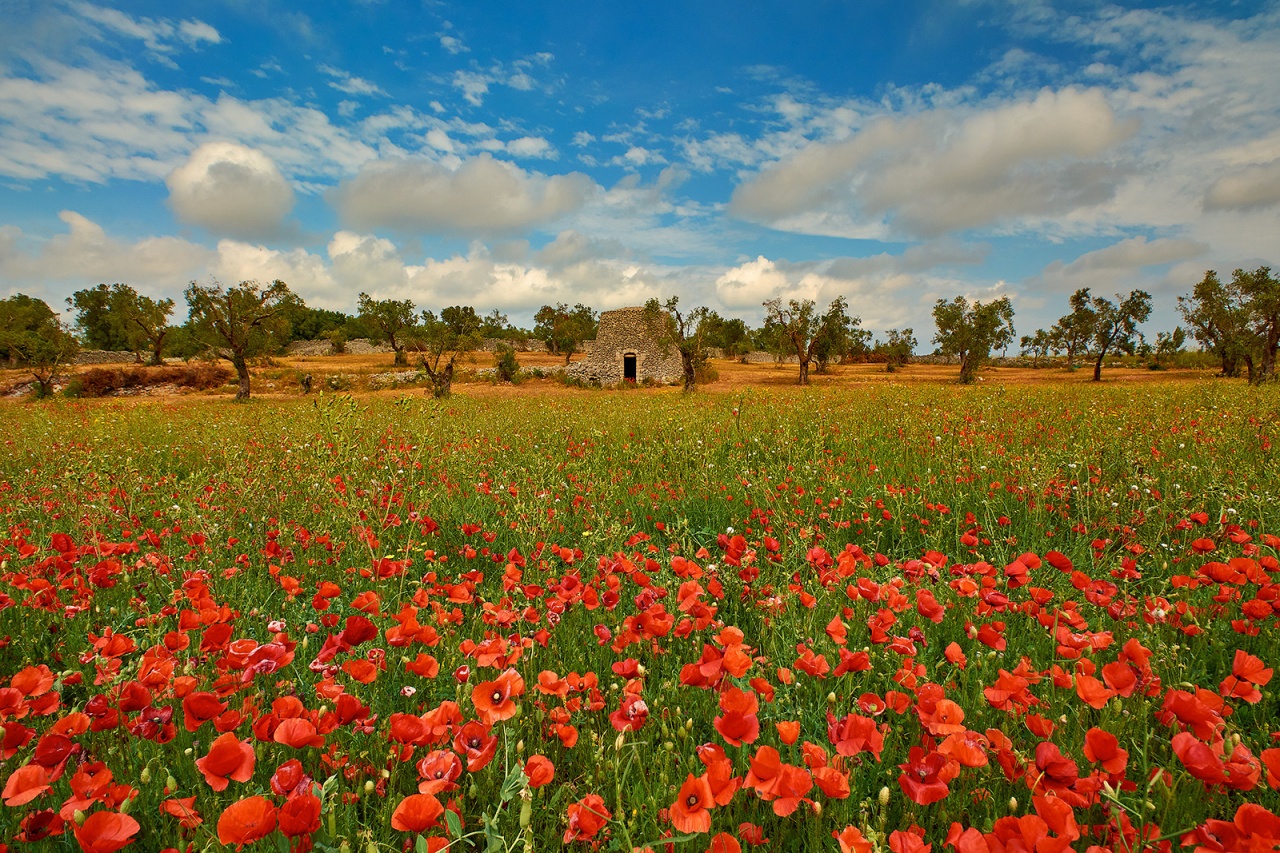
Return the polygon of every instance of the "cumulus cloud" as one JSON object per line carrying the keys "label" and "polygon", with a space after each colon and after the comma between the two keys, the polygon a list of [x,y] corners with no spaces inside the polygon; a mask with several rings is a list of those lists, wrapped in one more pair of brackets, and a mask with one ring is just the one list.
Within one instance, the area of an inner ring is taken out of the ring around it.
{"label": "cumulus cloud", "polygon": [[1233,210],[1246,211],[1264,208],[1280,204],[1280,158],[1265,164],[1253,165],[1222,176],[1215,181],[1206,193],[1204,200],[1205,210]]}
{"label": "cumulus cloud", "polygon": [[1057,92],[1045,91],[1034,98],[975,111],[939,109],[903,118],[881,118],[844,142],[816,142],[762,171],[736,189],[729,208],[736,216],[786,229],[839,233],[887,224],[899,232],[928,237],[1030,217],[1058,215],[1104,202],[1113,197],[1120,173],[1103,155],[1134,132],[1135,126],[1118,118],[1101,91],[1069,88]]}
{"label": "cumulus cloud", "polygon": [[256,149],[230,142],[215,142],[198,146],[185,163],[170,173],[165,182],[169,190],[169,205],[180,220],[203,227],[215,234],[250,238],[274,235],[279,232],[284,218],[292,209],[294,202],[293,190],[269,157]]}
{"label": "cumulus cloud", "polygon": [[0,227],[0,278],[12,292],[22,291],[46,299],[57,311],[62,300],[74,291],[104,282],[128,282],[152,295],[181,299],[181,287],[192,278],[202,274],[215,261],[216,253],[206,247],[175,237],[149,237],[133,242],[122,241],[109,236],[99,224],[74,211],[67,210],[58,214],[67,231],[44,240],[37,239],[12,226]]}
{"label": "cumulus cloud", "polygon": [[909,327],[919,330],[928,326],[929,309],[938,297],[952,298],[956,292],[975,293],[986,299],[993,288],[988,284],[978,284],[948,272],[949,267],[982,263],[988,247],[942,242],[915,246],[900,255],[885,253],[864,257],[845,257],[819,261],[788,262],[760,256],[724,271],[714,283],[715,296],[722,305],[739,316],[758,319],[762,314],[761,303],[772,298],[816,301],[821,309],[840,295],[848,300],[850,313],[860,317],[863,327],[873,331]]}
{"label": "cumulus cloud", "polygon": [[1150,290],[1160,289],[1161,279],[1145,271],[1149,268],[1174,264],[1200,257],[1210,250],[1209,244],[1186,238],[1162,238],[1151,240],[1141,236],[1123,240],[1109,246],[1083,254],[1067,264],[1060,260],[1048,264],[1040,274],[1027,281],[1028,290],[1067,293],[1086,286],[1101,294],[1138,287]]}
{"label": "cumulus cloud", "polygon": [[548,223],[580,207],[597,187],[591,179],[580,173],[547,177],[482,154],[463,162],[455,171],[426,160],[383,160],[366,163],[354,177],[338,186],[331,198],[343,221],[355,229],[370,230],[386,227],[407,231],[470,233],[477,234],[515,232]]}

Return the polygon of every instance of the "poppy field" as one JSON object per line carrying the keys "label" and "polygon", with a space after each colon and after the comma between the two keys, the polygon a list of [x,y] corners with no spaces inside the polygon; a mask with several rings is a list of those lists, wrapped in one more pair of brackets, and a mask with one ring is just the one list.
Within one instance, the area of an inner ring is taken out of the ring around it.
{"label": "poppy field", "polygon": [[1129,386],[899,386],[705,394],[594,392],[557,398],[294,398],[235,406],[193,400],[6,406],[0,475],[0,850],[256,850],[305,851],[764,850],[1020,853],[1160,850],[1261,851],[1280,845],[1280,718],[1273,682],[1280,613],[1280,396],[1273,390],[1198,380]]}

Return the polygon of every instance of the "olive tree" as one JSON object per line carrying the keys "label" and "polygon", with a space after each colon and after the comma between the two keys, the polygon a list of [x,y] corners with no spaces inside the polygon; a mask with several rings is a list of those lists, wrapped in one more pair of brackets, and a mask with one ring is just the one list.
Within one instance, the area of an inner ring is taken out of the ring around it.
{"label": "olive tree", "polygon": [[836,354],[842,353],[848,348],[850,338],[860,321],[848,315],[846,299],[842,296],[835,298],[823,315],[817,315],[815,301],[792,299],[784,306],[780,297],[762,303],[766,309],[765,329],[774,329],[781,344],[795,353],[799,361],[798,385],[809,385],[809,367],[817,358],[824,364]]}
{"label": "olive tree", "polygon": [[1110,351],[1123,351],[1133,355],[1138,338],[1137,324],[1146,321],[1152,309],[1151,296],[1143,290],[1135,290],[1122,300],[1118,293],[1116,303],[1101,297],[1092,297],[1091,308],[1095,318],[1093,333],[1094,355],[1094,366],[1093,381],[1100,381],[1104,357]]}
{"label": "olive tree", "polygon": [[284,281],[277,280],[265,288],[255,281],[244,281],[233,287],[225,287],[216,281],[206,286],[193,281],[184,293],[189,309],[188,323],[192,337],[220,357],[231,362],[236,371],[238,380],[236,401],[247,401],[250,397],[249,359],[278,349],[288,338],[289,328],[287,312],[298,300]]}
{"label": "olive tree", "polygon": [[6,352],[11,366],[26,368],[37,382],[37,396],[46,397],[52,393],[56,381],[64,368],[73,361],[78,351],[78,342],[53,310],[42,300],[19,293],[0,301],[0,351]]}
{"label": "olive tree", "polygon": [[358,297],[358,318],[368,328],[373,331],[375,340],[385,340],[394,352],[394,366],[408,366],[408,361],[405,350],[409,343],[419,332],[414,303],[410,300],[375,300],[369,294],[361,292]]}
{"label": "olive tree", "polygon": [[480,319],[471,307],[452,306],[442,310],[439,317],[427,309],[422,312],[415,343],[420,355],[420,365],[431,383],[433,396],[441,399],[450,395],[457,361],[480,346],[482,340]]}
{"label": "olive tree", "polygon": [[571,308],[566,303],[559,303],[555,306],[543,305],[535,315],[534,337],[547,343],[553,354],[563,355],[567,366],[573,354],[578,352],[583,341],[594,339],[597,333],[599,317],[596,311],[580,303]]}
{"label": "olive tree", "polygon": [[988,360],[993,349],[1002,349],[1010,345],[1014,339],[1013,308],[1007,296],[985,304],[976,300],[971,304],[962,295],[949,302],[940,298],[935,304],[933,312],[937,333],[933,339],[942,355],[958,358],[960,365],[959,382],[967,384],[973,382],[982,363]]}
{"label": "olive tree", "polygon": [[663,304],[653,297],[645,304],[645,319],[651,335],[663,350],[674,347],[682,359],[683,391],[688,392],[695,390],[697,371],[706,361],[705,332],[707,328],[705,321],[709,313],[708,308],[700,307],[682,313],[678,307],[678,297],[672,296]]}

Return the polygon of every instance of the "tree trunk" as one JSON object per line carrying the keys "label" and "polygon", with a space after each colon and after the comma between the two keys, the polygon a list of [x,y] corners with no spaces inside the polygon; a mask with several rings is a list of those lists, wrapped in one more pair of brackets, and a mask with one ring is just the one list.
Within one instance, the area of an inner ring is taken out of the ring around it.
{"label": "tree trunk", "polygon": [[442,399],[451,395],[451,387],[454,371],[454,365],[451,359],[442,371],[429,373],[432,384],[432,393],[435,398]]}
{"label": "tree trunk", "polygon": [[250,376],[246,360],[243,355],[238,354],[233,357],[232,362],[237,374],[238,380],[238,388],[234,399],[238,402],[250,400]]}
{"label": "tree trunk", "polygon": [[573,355],[573,349],[567,349],[563,352],[564,358],[564,363],[566,367],[570,364],[572,353]]}
{"label": "tree trunk", "polygon": [[962,384],[973,384],[976,374],[976,360],[969,354],[965,354],[960,356],[960,369],[959,382]]}
{"label": "tree trunk", "polygon": [[408,362],[406,354],[403,346],[397,348],[393,346],[395,355],[393,365],[399,367],[407,366]]}
{"label": "tree trunk", "polygon": [[689,392],[695,389],[696,375],[692,354],[681,351],[684,384],[683,391]]}
{"label": "tree trunk", "polygon": [[1106,351],[1101,349],[1095,361],[1093,377],[1092,381],[1096,382],[1100,381],[1104,356]]}
{"label": "tree trunk", "polygon": [[799,373],[798,384],[803,386],[809,384],[809,367],[810,361],[802,356],[799,365]]}

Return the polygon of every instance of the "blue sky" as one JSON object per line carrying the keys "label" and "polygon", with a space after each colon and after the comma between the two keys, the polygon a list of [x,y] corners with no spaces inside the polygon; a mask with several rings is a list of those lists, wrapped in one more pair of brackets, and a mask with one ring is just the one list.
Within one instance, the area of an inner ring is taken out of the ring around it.
{"label": "blue sky", "polygon": [[353,311],[358,292],[413,300],[424,309],[462,303],[527,324],[540,304],[584,302],[602,310],[673,295],[758,324],[765,298],[847,299],[869,330],[911,327],[926,348],[937,298],[1012,298],[1020,335],[1054,322],[1078,286],[1109,296],[1141,286],[1156,298],[1148,335],[1174,326],[1176,302],[1207,270],[1274,264],[1280,224],[1280,3],[1107,4],[1084,2],[719,2],[643,4],[248,0],[107,4],[78,0],[0,0],[0,295],[26,291],[60,307],[70,292],[102,282],[126,281],[145,293],[176,298],[191,279],[285,281],[310,304]]}

